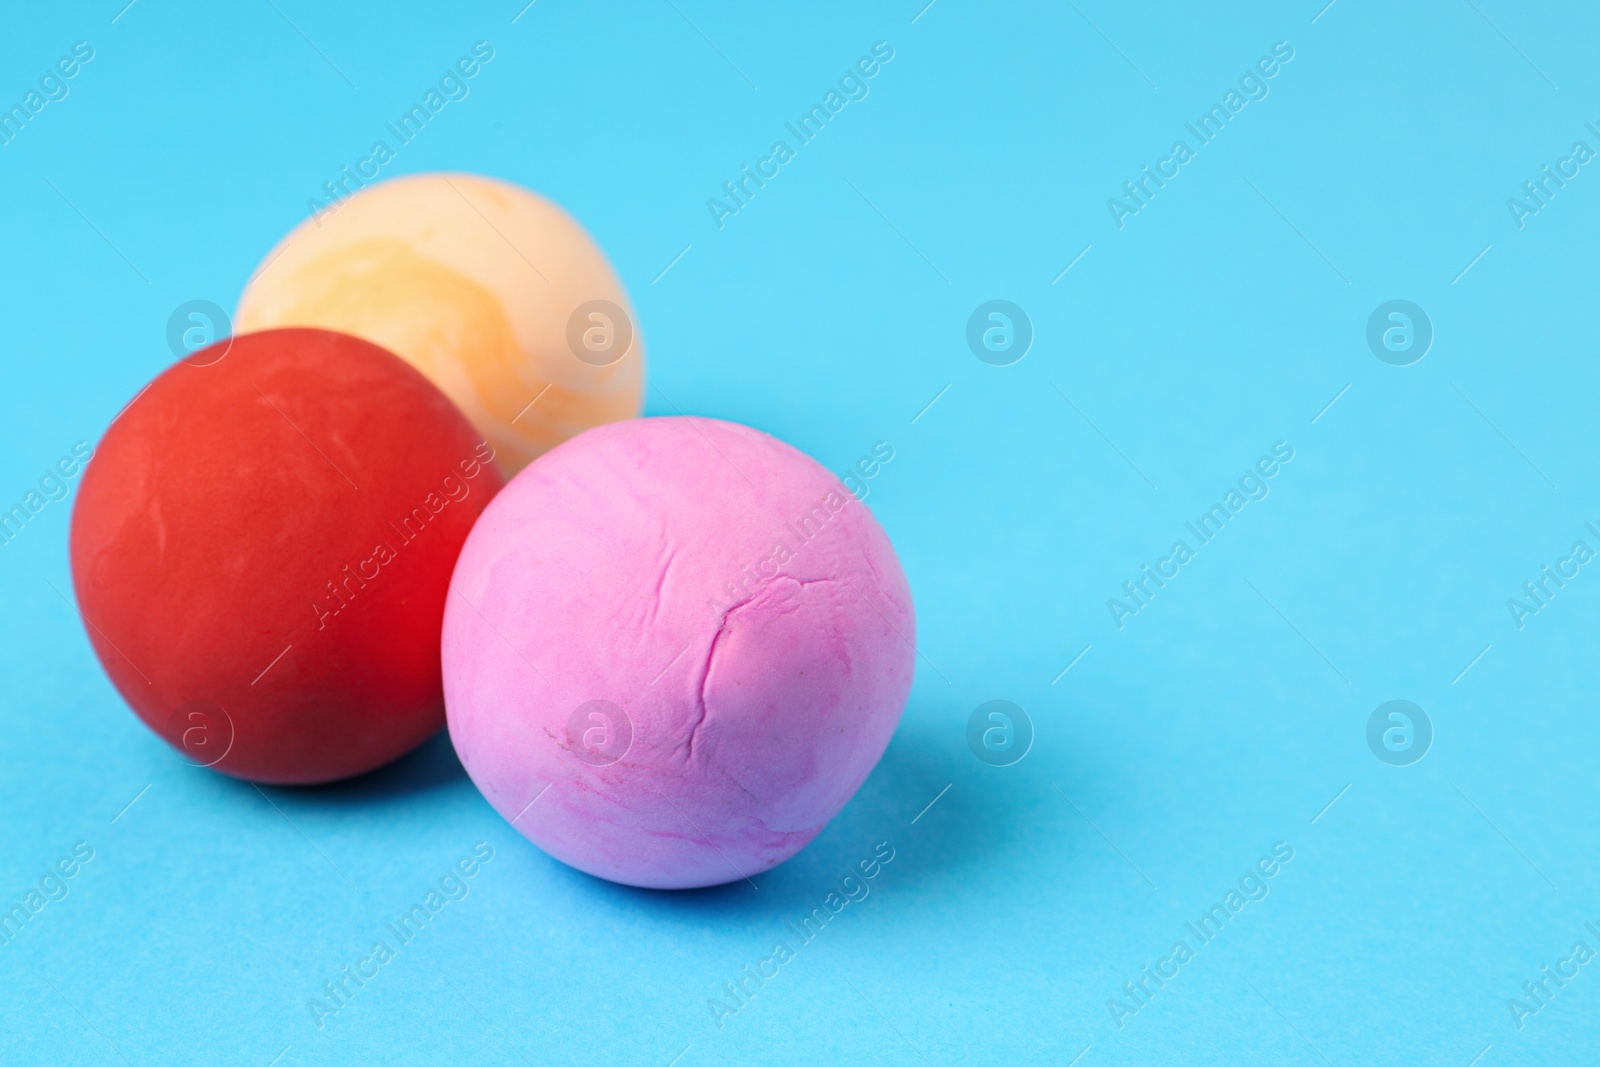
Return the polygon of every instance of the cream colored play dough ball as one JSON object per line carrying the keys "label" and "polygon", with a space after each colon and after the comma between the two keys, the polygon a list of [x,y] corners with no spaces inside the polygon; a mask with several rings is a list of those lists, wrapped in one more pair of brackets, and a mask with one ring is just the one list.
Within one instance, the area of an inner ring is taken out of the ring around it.
{"label": "cream colored play dough ball", "polygon": [[473,175],[437,172],[372,184],[292,230],[262,262],[241,297],[234,327],[237,333],[292,326],[320,327],[359,336],[394,352],[420,370],[456,403],[492,446],[508,476],[583,429],[636,416],[641,408],[644,360],[642,339],[622,285],[598,245],[572,217],[550,201],[513,184]]}

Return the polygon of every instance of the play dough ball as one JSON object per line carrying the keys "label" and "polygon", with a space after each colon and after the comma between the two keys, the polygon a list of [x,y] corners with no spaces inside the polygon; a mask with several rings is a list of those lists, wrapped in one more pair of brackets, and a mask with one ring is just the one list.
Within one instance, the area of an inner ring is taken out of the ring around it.
{"label": "play dough ball", "polygon": [[294,329],[244,335],[196,352],[159,375],[109,427],[84,475],[71,526],[73,580],[89,638],[113,683],[146,724],[191,760],[242,778],[275,783],[318,783],[370,770],[413,748],[444,723],[438,642],[449,576],[468,530],[502,482],[490,449],[443,394],[406,363],[367,341],[327,331]]}
{"label": "play dough ball", "polygon": [[796,853],[844,806],[879,760],[899,719],[912,682],[915,632],[911,596],[892,546],[871,513],[814,460],[756,429],[708,419],[677,417],[634,420],[594,429],[555,449],[519,474],[486,510],[461,553],[446,608],[443,650],[446,701],[451,735],[464,766],[493,806],[536,845],[575,868],[615,881],[652,888],[689,888],[730,882],[765,871]]}
{"label": "play dough ball", "polygon": [[592,426],[636,416],[641,406],[644,350],[626,295],[603,253],[581,226],[555,204],[513,184],[466,174],[425,174],[374,184],[295,228],[263,261],[241,298],[235,325],[240,332],[286,326],[315,326],[361,336],[403,357],[446,392],[496,450],[508,475],[557,444]]}

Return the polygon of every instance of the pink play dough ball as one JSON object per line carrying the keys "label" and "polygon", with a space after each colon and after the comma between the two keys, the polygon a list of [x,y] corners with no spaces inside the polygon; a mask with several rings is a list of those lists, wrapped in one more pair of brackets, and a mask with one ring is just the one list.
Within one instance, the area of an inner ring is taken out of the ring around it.
{"label": "pink play dough ball", "polygon": [[606,879],[642,887],[689,888],[725,883],[766,871],[803,848],[848,801],[880,758],[900,717],[912,681],[915,633],[911,595],[892,546],[872,514],[816,461],[760,431],[703,417],[633,419],[592,429],[555,448],[513,478],[481,515],[459,557],[446,607],[442,646],[445,697],[451,738],[470,776],[494,807],[530,840],[563,862]]}

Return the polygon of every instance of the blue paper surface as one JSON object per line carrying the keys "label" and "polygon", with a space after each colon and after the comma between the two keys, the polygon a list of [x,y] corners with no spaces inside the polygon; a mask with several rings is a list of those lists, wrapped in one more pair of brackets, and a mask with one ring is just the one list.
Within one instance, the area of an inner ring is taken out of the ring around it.
{"label": "blue paper surface", "polygon": [[[229,5],[11,4],[0,37],[0,107],[27,113],[2,127],[0,507],[43,501],[0,549],[0,906],[29,910],[0,946],[0,1062],[22,1064],[1079,1064],[1571,1064],[1595,1060],[1600,1002],[1596,662],[1600,519],[1594,431],[1600,14],[1580,3],[1124,5],[935,3],[748,5],[671,2],[324,5],[278,0]],[[101,673],[73,607],[65,543],[76,480],[41,481],[169,362],[168,317],[192,299],[231,308],[259,259],[478,41],[495,56],[382,170],[383,177],[450,168],[515,180],[560,201],[598,238],[629,288],[650,353],[647,414],[709,414],[771,431],[842,474],[884,441],[895,454],[864,486],[908,573],[920,623],[917,679],[899,731],[864,789],[808,849],[748,884],[677,894],[624,889],[567,869],[522,839],[476,793],[443,734],[390,768],[329,788],[264,790],[189,766],[137,722]],[[493,857],[409,940],[391,925],[476,849]],[[894,858],[835,916],[827,895],[884,842]],[[1016,704],[1008,719],[968,722],[991,699]]]}

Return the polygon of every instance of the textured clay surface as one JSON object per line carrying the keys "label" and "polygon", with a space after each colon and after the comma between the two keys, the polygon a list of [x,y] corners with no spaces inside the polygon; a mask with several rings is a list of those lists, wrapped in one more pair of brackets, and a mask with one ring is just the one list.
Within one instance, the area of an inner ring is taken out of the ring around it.
{"label": "textured clay surface", "polygon": [[461,553],[446,611],[442,654],[451,737],[470,775],[498,811],[545,851],[580,870],[638,887],[683,888],[725,883],[768,869],[798,852],[844,806],[882,755],[902,711],[912,681],[915,631],[910,592],[889,540],[870,512],[809,457],[754,429],[702,418],[649,418],[594,429],[553,450],[519,474],[486,510]]}
{"label": "textured clay surface", "polygon": [[191,760],[242,778],[275,783],[318,783],[370,770],[408,751],[443,725],[439,640],[449,575],[472,523],[502,483],[491,449],[442,393],[399,358],[361,339],[320,330],[281,330],[242,336],[196,353],[162,373],[111,424],[85,474],[72,518],[72,575],[88,635],[111,680],[144,722]]}
{"label": "textured clay surface", "polygon": [[[268,254],[243,294],[236,317],[239,332],[289,326],[312,326],[349,333],[383,346],[417,367],[455,402],[496,450],[503,469],[512,474],[541,453],[589,427],[639,414],[645,352],[621,284],[599,247],[575,220],[553,203],[513,184],[467,174],[421,174],[364,187],[337,207],[297,226]],[[590,318],[595,301],[604,301],[621,312]]]}

